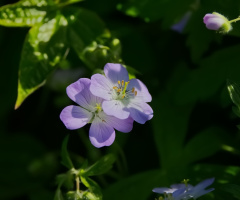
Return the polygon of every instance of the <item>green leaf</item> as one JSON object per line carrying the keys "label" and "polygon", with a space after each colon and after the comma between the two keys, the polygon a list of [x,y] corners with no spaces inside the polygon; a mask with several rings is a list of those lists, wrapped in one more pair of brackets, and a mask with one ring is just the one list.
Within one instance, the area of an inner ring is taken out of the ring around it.
{"label": "green leaf", "polygon": [[239,108],[240,108],[240,86],[236,83],[233,82],[229,80],[227,80],[227,86],[230,97],[234,104]]}
{"label": "green leaf", "polygon": [[102,46],[98,46],[98,42],[96,42],[96,39],[104,33],[105,27],[105,26],[101,19],[94,13],[85,9],[75,8],[68,8],[64,10],[65,15],[69,23],[68,34],[68,40],[70,44],[73,48],[79,57],[81,59],[90,67],[93,69],[92,64],[90,61],[88,63],[87,57],[89,51],[93,52],[97,50],[97,55],[100,51],[100,55],[104,50],[105,52],[106,48]]}
{"label": "green leaf", "polygon": [[47,21],[43,24],[38,24],[31,28],[27,36],[23,47],[22,52],[19,71],[18,86],[18,95],[16,103],[14,108],[18,108],[25,99],[33,92],[45,83],[47,76],[56,68],[56,64],[60,62],[63,57],[65,53],[67,48],[66,43],[66,32],[67,20],[59,13],[57,13],[53,16],[48,16]]}
{"label": "green leaf", "polygon": [[159,159],[161,159],[161,164],[164,169],[169,170],[172,168],[176,169],[176,165],[178,165],[178,168],[186,163],[182,163],[181,157],[183,150],[183,146],[188,127],[189,119],[193,106],[193,104],[182,106],[178,106],[173,104],[167,93],[162,93],[157,99],[156,97],[154,102],[152,102],[153,110],[159,110],[162,112],[155,112],[155,115],[153,119],[154,137],[159,156]]}
{"label": "green leaf", "polygon": [[124,178],[117,182],[107,187],[103,194],[104,198],[104,200],[139,200],[154,199],[155,198],[150,198],[153,193],[152,194],[152,189],[155,187],[160,186],[166,184],[166,180],[169,178],[165,176],[165,172],[158,170],[149,170],[151,171],[147,171],[133,175],[129,177]]}
{"label": "green leaf", "polygon": [[183,153],[183,160],[185,160],[181,162],[189,163],[194,162],[200,160],[215,154],[221,147],[221,143],[218,137],[218,135],[221,131],[222,133],[224,131],[218,128],[210,128],[205,130],[204,131],[199,133],[188,142],[185,147]]}
{"label": "green leaf", "polygon": [[0,8],[0,25],[13,27],[32,26],[38,23],[41,23],[47,12],[48,11],[54,8],[54,3],[50,0],[45,1],[43,0],[23,0],[13,4],[5,5]]}
{"label": "green leaf", "polygon": [[65,195],[67,196],[67,200],[82,200],[83,198],[82,197],[82,193],[79,191],[70,191]]}
{"label": "green leaf", "polygon": [[61,156],[62,160],[61,163],[69,169],[70,169],[74,168],[73,164],[68,153],[67,148],[68,140],[69,136],[66,136],[63,142],[61,152]]}
{"label": "green leaf", "polygon": [[227,192],[231,193],[235,198],[240,199],[240,187],[239,185],[231,184],[224,184],[222,187],[222,189],[226,191]]}
{"label": "green leaf", "polygon": [[82,172],[84,176],[90,176],[99,175],[104,173],[111,169],[113,164],[114,163],[116,159],[114,155],[113,154],[109,154],[105,156],[98,161],[96,163],[84,170],[84,172]]}
{"label": "green leaf", "polygon": [[84,176],[79,177],[81,178],[81,182],[90,190],[88,191],[83,192],[83,199],[96,200],[101,200],[102,198],[102,193],[100,188],[97,183],[88,177]]}
{"label": "green leaf", "polygon": [[62,193],[59,187],[56,191],[54,198],[54,200],[64,200]]}
{"label": "green leaf", "polygon": [[208,98],[213,96],[221,87],[223,87],[227,78],[236,78],[240,71],[239,67],[235,64],[240,62],[239,51],[240,45],[236,45],[234,46],[217,51],[208,57],[202,60],[199,67],[196,69],[192,70],[186,75],[184,80],[180,83],[177,89],[175,89],[176,92],[175,99],[178,104],[184,104],[197,101],[195,100],[204,100]]}

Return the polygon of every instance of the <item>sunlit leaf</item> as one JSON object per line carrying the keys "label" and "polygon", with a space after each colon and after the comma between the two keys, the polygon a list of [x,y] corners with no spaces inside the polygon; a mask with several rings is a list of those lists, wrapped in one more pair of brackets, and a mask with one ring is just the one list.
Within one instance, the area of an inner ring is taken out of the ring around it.
{"label": "sunlit leaf", "polygon": [[22,50],[22,54],[20,63],[18,83],[18,95],[16,103],[15,108],[18,108],[25,99],[33,92],[37,89],[44,84],[47,77],[55,68],[56,64],[60,62],[67,48],[66,43],[66,28],[67,22],[65,18],[60,14],[56,14],[56,16],[51,16],[44,24],[40,24],[33,27],[29,32],[27,36]]}
{"label": "sunlit leaf", "polygon": [[88,191],[83,192],[83,195],[84,199],[93,200],[101,200],[102,198],[102,193],[100,188],[97,183],[88,177],[84,176],[81,176],[81,182],[90,190]]}
{"label": "sunlit leaf", "polygon": [[54,4],[52,0],[23,0],[13,4],[5,5],[0,8],[0,25],[7,26],[32,26],[35,24],[42,22],[43,18],[44,18],[48,11],[54,8]]}
{"label": "sunlit leaf", "polygon": [[115,157],[113,154],[109,154],[105,156],[98,161],[96,163],[84,170],[83,174],[85,175],[83,176],[90,176],[99,175],[104,173],[111,169],[113,164],[114,163],[116,158]]}

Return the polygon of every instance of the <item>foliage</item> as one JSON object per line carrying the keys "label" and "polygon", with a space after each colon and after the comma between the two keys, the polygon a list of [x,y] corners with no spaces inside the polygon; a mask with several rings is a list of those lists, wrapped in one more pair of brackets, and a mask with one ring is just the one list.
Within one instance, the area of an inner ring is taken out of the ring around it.
{"label": "foliage", "polygon": [[[236,0],[223,1],[163,0],[127,0],[123,1],[71,0],[33,0],[1,1],[0,13],[1,81],[2,91],[0,109],[0,141],[1,151],[0,200],[26,199],[35,200],[46,199],[63,200],[67,199],[148,200],[159,197],[151,192],[154,187],[164,187],[180,182],[184,179],[190,179],[190,184],[194,185],[207,178],[215,177],[214,192],[200,198],[205,200],[216,199],[220,200],[231,199],[239,199],[240,171],[239,160],[240,150],[239,146],[240,136],[238,127],[240,114],[239,64],[240,32],[240,22],[232,23],[233,30],[224,35],[207,29],[202,21],[205,13],[219,12],[230,20],[239,16],[240,2]],[[94,148],[89,141],[87,132],[83,127],[79,132],[67,130],[59,119],[60,111],[70,103],[65,91],[67,86],[82,77],[90,78],[92,74],[102,72],[104,66],[107,62],[122,63],[126,66],[131,78],[141,78],[148,88],[153,100],[150,104],[154,111],[154,118],[143,125],[135,124],[131,133],[124,134],[116,133],[116,140],[112,146],[99,149]],[[186,13],[190,13],[186,24],[179,33],[172,30],[172,26],[180,21]],[[13,111],[14,106],[19,109]]]}

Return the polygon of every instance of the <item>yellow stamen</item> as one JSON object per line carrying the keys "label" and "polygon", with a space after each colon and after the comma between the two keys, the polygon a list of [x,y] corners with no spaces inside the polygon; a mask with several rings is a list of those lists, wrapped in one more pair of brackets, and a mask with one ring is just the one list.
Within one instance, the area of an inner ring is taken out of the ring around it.
{"label": "yellow stamen", "polygon": [[133,94],[135,90],[135,89],[133,86],[132,91]]}
{"label": "yellow stamen", "polygon": [[122,93],[125,94],[127,87],[128,83],[129,85],[129,80],[128,82],[125,82],[125,85]]}
{"label": "yellow stamen", "polygon": [[135,91],[134,95],[135,93],[135,97],[137,95],[137,91]]}
{"label": "yellow stamen", "polygon": [[118,89],[117,92],[120,92],[121,90],[122,89]]}
{"label": "yellow stamen", "polygon": [[122,87],[124,84],[124,80],[122,80]]}
{"label": "yellow stamen", "polygon": [[120,81],[118,81],[119,86],[120,85]]}
{"label": "yellow stamen", "polygon": [[113,89],[118,89],[118,87],[116,86],[114,86]]}
{"label": "yellow stamen", "polygon": [[122,96],[122,99],[124,99],[125,95],[124,93]]}
{"label": "yellow stamen", "polygon": [[94,107],[98,110],[96,111],[99,112],[102,110],[100,102],[99,104],[97,103],[96,102],[96,107]]}

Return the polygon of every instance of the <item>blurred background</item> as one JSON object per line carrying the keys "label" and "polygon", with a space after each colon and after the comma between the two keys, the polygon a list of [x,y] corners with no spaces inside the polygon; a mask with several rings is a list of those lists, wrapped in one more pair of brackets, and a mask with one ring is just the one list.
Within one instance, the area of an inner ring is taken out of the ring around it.
{"label": "blurred background", "polygon": [[[32,200],[53,199],[56,188],[56,175],[68,171],[60,162],[60,152],[63,139],[69,134],[68,149],[75,163],[82,163],[86,158],[91,165],[104,155],[111,152],[115,154],[117,159],[111,171],[94,179],[102,189],[104,200],[134,200],[156,199],[158,195],[151,192],[154,187],[168,187],[172,184],[181,182],[185,178],[190,179],[190,183],[194,185],[207,178],[215,177],[214,192],[200,199],[239,199],[229,188],[229,184],[240,185],[240,169],[240,135],[237,126],[240,120],[232,111],[233,104],[228,93],[226,84],[228,79],[238,83],[240,79],[240,23],[233,24],[233,30],[227,34],[221,34],[214,31],[207,30],[203,21],[204,14],[216,11],[231,19],[237,18],[240,13],[240,2],[236,0],[218,0],[214,1],[202,0],[110,0],[86,0],[69,6],[77,8],[84,8],[98,15],[111,37],[103,44],[112,49],[114,56],[105,57],[101,53],[95,49],[79,57],[73,48],[69,47],[62,60],[56,65],[56,69],[49,73],[45,85],[37,90],[26,99],[18,109],[14,110],[17,97],[18,79],[18,72],[25,38],[30,28],[26,27],[14,27],[0,26],[0,83],[1,87],[0,106],[0,200]],[[126,134],[117,132],[116,140],[112,146],[98,149],[92,146],[88,138],[89,126],[75,131],[67,130],[59,118],[59,114],[65,106],[74,104],[67,96],[65,90],[68,85],[82,77],[90,78],[92,74],[102,70],[106,62],[119,62],[127,65],[129,72],[145,83],[153,97],[151,104],[154,111],[154,118],[143,125],[135,123],[132,132]],[[1,0],[0,6],[17,2],[13,0]],[[118,42],[114,48],[106,44],[114,39]],[[90,41],[88,48],[93,47],[94,41]]]}

